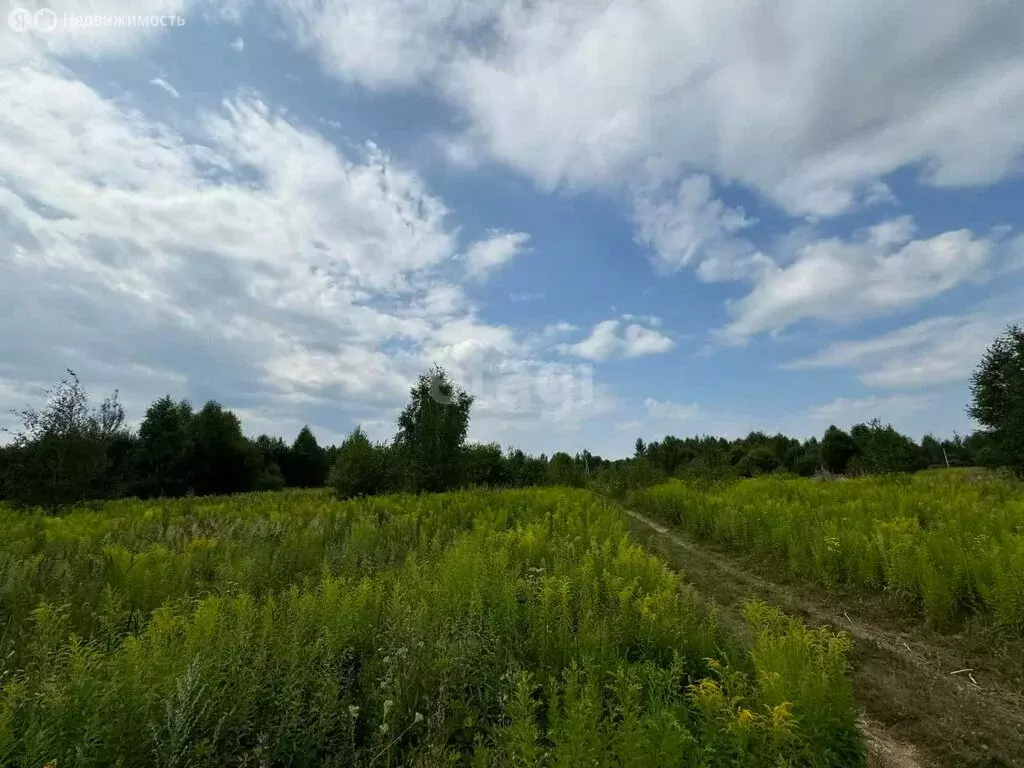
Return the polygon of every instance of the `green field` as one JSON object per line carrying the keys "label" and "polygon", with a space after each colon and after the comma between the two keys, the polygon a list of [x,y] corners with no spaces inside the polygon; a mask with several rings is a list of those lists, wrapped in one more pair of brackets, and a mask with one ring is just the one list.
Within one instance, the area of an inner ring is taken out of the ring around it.
{"label": "green field", "polygon": [[978,617],[1014,638],[1024,637],[1024,496],[1020,483],[973,471],[939,471],[818,483],[803,479],[760,478],[698,490],[675,481],[634,493],[628,503],[639,512],[682,527],[694,536],[789,567],[795,574],[825,586],[842,586],[867,593],[886,593],[905,609],[916,612],[937,626],[946,626],[960,619]]}
{"label": "green field", "polygon": [[507,765],[856,766],[864,760],[846,673],[847,637],[805,627],[760,604],[748,604],[742,639],[725,632],[700,598],[660,561],[629,541],[620,511],[587,492],[557,489],[383,497],[339,503],[316,491],[157,502],[124,501],[54,519],[0,510],[0,658],[0,764],[21,766],[152,765]]}

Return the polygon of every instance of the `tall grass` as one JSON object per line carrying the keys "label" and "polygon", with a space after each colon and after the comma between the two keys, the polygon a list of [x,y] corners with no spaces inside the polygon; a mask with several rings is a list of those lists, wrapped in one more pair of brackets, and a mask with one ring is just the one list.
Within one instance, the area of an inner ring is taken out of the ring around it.
{"label": "tall grass", "polygon": [[318,493],[289,493],[155,503],[125,502],[59,519],[0,516],[8,534],[0,544],[3,667],[0,671],[0,763],[25,766],[162,765],[666,765],[695,766],[862,765],[863,754],[845,674],[847,639],[805,627],[760,604],[747,607],[754,642],[742,647],[723,632],[695,594],[658,560],[630,542],[617,512],[585,491],[545,490],[383,498],[337,503]]}
{"label": "tall grass", "polygon": [[954,472],[934,471],[911,476],[872,477],[825,484],[802,479],[761,478],[699,490],[674,482],[639,491],[627,502],[639,511],[686,528],[697,536],[782,563],[801,576],[827,586],[842,585],[867,592],[884,591],[902,605],[941,627],[962,616],[980,615],[996,623],[1012,636],[1024,636],[1024,496],[1020,485],[995,478]]}

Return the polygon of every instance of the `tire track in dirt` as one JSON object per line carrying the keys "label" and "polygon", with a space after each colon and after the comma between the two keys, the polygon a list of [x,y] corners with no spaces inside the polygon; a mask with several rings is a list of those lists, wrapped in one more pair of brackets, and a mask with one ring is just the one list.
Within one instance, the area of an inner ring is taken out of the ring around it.
{"label": "tire track in dirt", "polygon": [[987,678],[977,682],[968,674],[949,674],[967,667],[945,648],[935,646],[920,637],[892,629],[853,615],[844,607],[757,575],[739,566],[735,559],[694,542],[681,533],[632,510],[625,510],[633,536],[663,556],[703,594],[716,600],[728,614],[723,618],[731,624],[742,624],[738,608],[745,598],[756,597],[814,625],[846,630],[855,640],[851,657],[854,693],[861,711],[860,725],[869,749],[869,765],[878,768],[913,768],[928,766],[1024,766],[1024,695]]}

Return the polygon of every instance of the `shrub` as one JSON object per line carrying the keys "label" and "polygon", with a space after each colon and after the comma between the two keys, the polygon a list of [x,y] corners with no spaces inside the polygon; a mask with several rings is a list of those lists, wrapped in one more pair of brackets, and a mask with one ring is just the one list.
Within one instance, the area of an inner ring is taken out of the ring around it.
{"label": "shrub", "polygon": [[851,436],[833,425],[826,430],[820,445],[820,456],[823,467],[830,472],[840,474],[846,471],[847,466],[850,461],[857,453],[857,445]]}
{"label": "shrub", "polygon": [[772,472],[781,467],[781,462],[778,456],[766,446],[757,446],[749,451],[741,460],[737,467],[738,472],[745,477],[752,477]]}
{"label": "shrub", "polygon": [[336,461],[329,474],[328,485],[339,499],[375,495],[389,490],[385,452],[383,446],[376,446],[371,443],[361,428],[357,427],[346,439],[339,448]]}

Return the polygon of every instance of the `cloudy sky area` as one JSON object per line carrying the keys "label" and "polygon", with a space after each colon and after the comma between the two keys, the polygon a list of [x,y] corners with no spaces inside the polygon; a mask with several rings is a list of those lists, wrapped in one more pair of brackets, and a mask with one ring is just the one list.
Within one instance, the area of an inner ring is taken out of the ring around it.
{"label": "cloudy sky area", "polygon": [[[540,451],[590,449],[608,456],[628,454],[636,437],[777,430],[807,436],[877,416],[914,435],[971,430],[964,408],[969,374],[987,344],[1008,322],[1024,320],[1024,5],[1014,0],[736,3],[657,0],[48,0],[0,0],[0,9],[55,10],[54,31],[0,29],[0,412],[39,403],[39,392],[71,366],[97,397],[117,386],[134,421],[157,396],[219,401],[241,414],[247,432],[292,436],[304,422],[330,442],[362,422],[375,437],[388,437],[413,377],[435,360],[479,397],[470,437]],[[185,22],[150,28],[71,25],[66,15],[173,14]]]}

